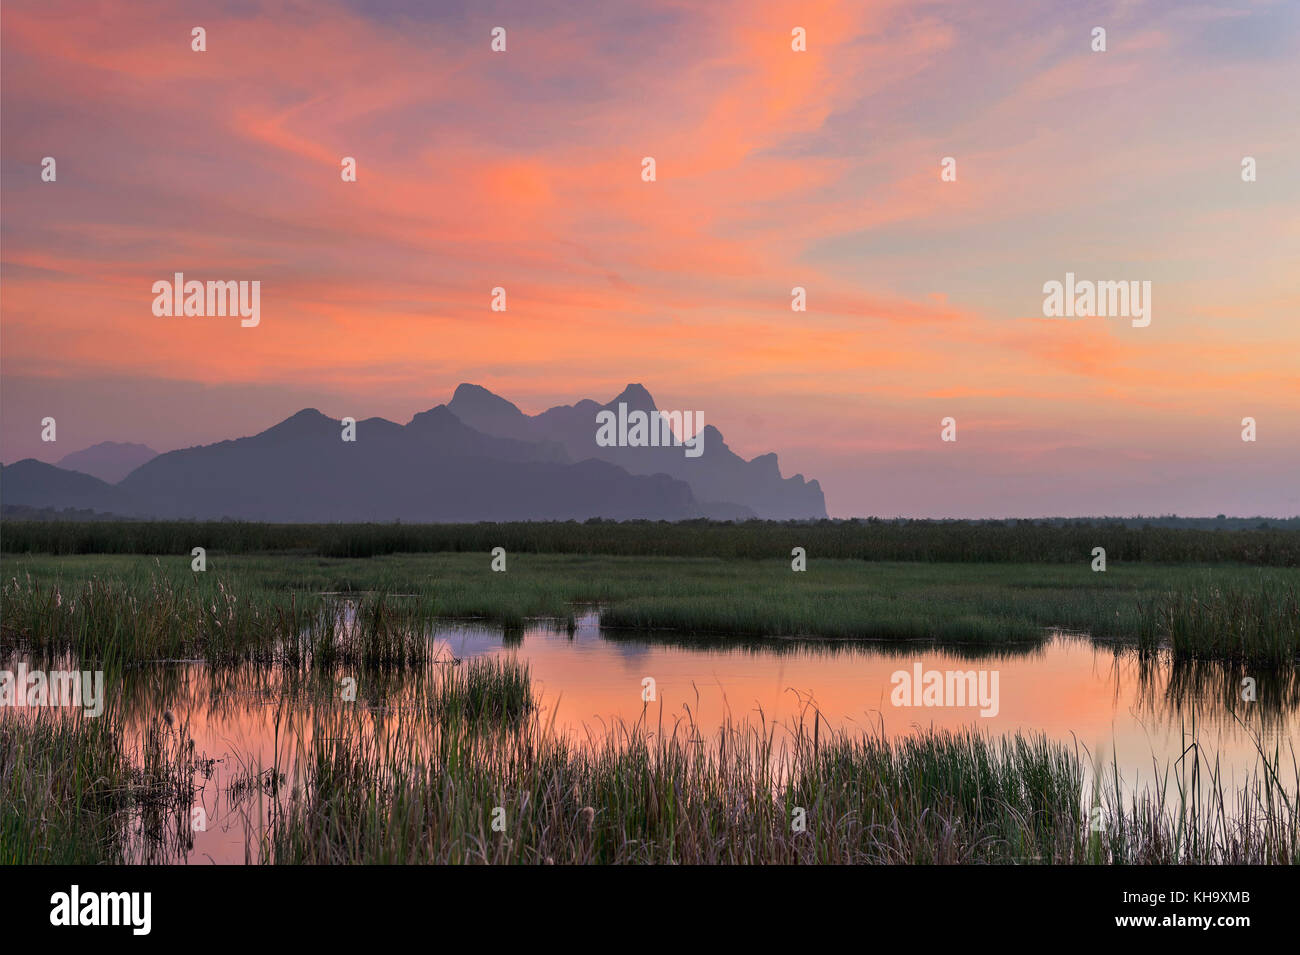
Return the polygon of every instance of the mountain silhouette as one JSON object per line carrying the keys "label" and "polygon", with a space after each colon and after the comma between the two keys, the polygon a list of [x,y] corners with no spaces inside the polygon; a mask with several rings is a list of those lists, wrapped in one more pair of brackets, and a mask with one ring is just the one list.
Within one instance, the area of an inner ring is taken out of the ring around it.
{"label": "mountain silhouette", "polygon": [[112,514],[129,515],[137,513],[136,503],[119,488],[86,473],[68,470],[29,458],[0,468],[0,504],[35,508],[86,509]]}
{"label": "mountain silhouette", "polygon": [[482,435],[440,407],[416,416],[405,427],[378,417],[356,422],[356,441],[344,441],[342,423],[310,408],[255,436],[161,455],[134,471],[119,486],[133,501],[148,501],[148,511],[158,517],[236,518],[271,521],[476,521],[584,519],[588,517],[678,519],[699,515],[688,486],[665,477],[636,477],[602,462],[569,463],[557,459],[556,448]]}
{"label": "mountain silhouette", "polygon": [[142,444],[105,441],[65,456],[56,463],[59,468],[80,472],[95,477],[114,485],[135,469],[157,455],[156,451]]}
{"label": "mountain silhouette", "polygon": [[565,448],[574,460],[592,457],[611,462],[634,474],[663,473],[687,482],[706,512],[735,511],[721,516],[738,517],[747,512],[766,519],[826,518],[824,494],[816,480],[806,481],[801,474],[782,479],[775,453],[763,454],[747,462],[729,449],[720,431],[706,422],[703,433],[703,453],[698,457],[687,457],[682,447],[600,447],[596,442],[596,414],[605,410],[617,413],[620,403],[630,410],[658,411],[652,395],[641,384],[631,383],[613,400],[603,405],[588,399],[571,406],[558,406],[530,417],[513,404],[476,384],[459,384],[448,407],[461,421],[480,431],[518,440],[551,441]]}
{"label": "mountain silhouette", "polygon": [[688,459],[681,448],[603,448],[595,445],[596,413],[619,405],[654,412],[654,401],[643,387],[632,384],[608,406],[586,400],[529,417],[508,401],[478,386],[460,385],[452,402],[417,414],[405,426],[377,417],[354,422],[355,441],[344,440],[344,423],[309,407],[255,435],[151,456],[115,484],[84,473],[28,459],[0,468],[0,505],[17,508],[88,509],[123,516],[174,519],[236,519],[282,522],[386,521],[426,522],[588,519],[744,519],[756,516],[825,517],[824,503],[817,482],[781,478],[774,454],[746,462],[730,452],[714,428],[705,427],[703,455]]}

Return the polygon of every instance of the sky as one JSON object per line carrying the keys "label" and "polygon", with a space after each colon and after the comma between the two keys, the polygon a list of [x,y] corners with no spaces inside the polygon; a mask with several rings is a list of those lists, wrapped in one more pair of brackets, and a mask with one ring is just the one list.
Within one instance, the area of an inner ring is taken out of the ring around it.
{"label": "sky", "polygon": [[[699,410],[744,457],[778,451],[783,474],[818,478],[832,516],[999,517],[1165,514],[1294,516],[1300,505],[1300,3],[1280,2],[657,2],[98,2],[6,0],[0,13],[0,460],[57,459],[101,440],[141,442],[163,451],[259,432],[306,406],[336,417],[408,419],[475,381],[532,412],[645,384],[661,408]],[[189,279],[260,281],[260,324],[244,328],[237,317],[155,316],[153,284],[180,271]],[[1044,283],[1087,280],[1151,282],[1151,320],[1044,317]],[[45,416],[57,418],[57,442],[40,440]],[[807,311],[791,311],[794,287],[806,288]],[[493,288],[506,289],[507,311],[490,309]],[[356,159],[356,182],[341,177],[343,156]],[[506,28],[506,51],[490,49],[496,26]],[[55,158],[56,181],[42,181],[43,158]],[[956,441],[940,439],[945,417],[956,420]],[[1256,441],[1242,441],[1244,417],[1256,420]],[[1242,181],[1243,157],[1255,159],[1255,181]],[[193,28],[205,29],[206,51],[192,50]],[[644,157],[655,158],[655,181],[642,179]],[[941,176],[944,156],[955,159],[955,181]]]}

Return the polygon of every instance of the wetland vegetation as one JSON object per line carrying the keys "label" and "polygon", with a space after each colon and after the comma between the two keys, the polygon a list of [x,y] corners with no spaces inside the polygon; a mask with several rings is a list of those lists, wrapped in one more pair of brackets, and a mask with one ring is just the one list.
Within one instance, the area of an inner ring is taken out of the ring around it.
{"label": "wetland vegetation", "polygon": [[[1297,861],[1297,762],[1285,731],[1300,699],[1295,666],[1300,647],[1300,530],[1255,528],[1224,531],[1077,524],[890,522],[366,526],[5,522],[0,566],[0,664],[102,669],[116,692],[102,718],[42,709],[0,715],[0,863],[178,862],[194,856],[193,810],[220,774],[222,796],[243,818],[242,861],[266,863],[480,862],[881,863],[1274,863]],[[1249,674],[1263,693],[1246,737],[1254,749],[1248,774],[1225,773],[1191,722],[1178,756],[1139,789],[1080,745],[1037,731],[994,733],[949,725],[900,735],[831,721],[812,703],[794,720],[754,717],[708,725],[652,707],[582,738],[556,731],[527,662],[502,655],[460,659],[430,637],[450,620],[497,628],[505,651],[538,626],[569,637],[596,607],[601,640],[688,654],[713,649],[802,658],[870,644],[872,654],[910,656],[928,647],[995,662],[1039,651],[1063,631],[1141,660],[1142,717],[1168,726],[1188,716],[1187,696],[1240,723],[1239,684]],[[190,719],[200,709],[211,724],[252,712],[270,714],[270,753],[210,753],[214,730]],[[175,681],[193,670],[206,684],[181,693]],[[1092,547],[1107,547],[1107,571],[1091,570]],[[807,549],[807,572],[792,571],[791,548]],[[191,570],[191,547],[207,548],[205,571]],[[506,548],[506,572],[492,571],[492,547]],[[361,687],[351,700],[338,687],[349,674]]]}

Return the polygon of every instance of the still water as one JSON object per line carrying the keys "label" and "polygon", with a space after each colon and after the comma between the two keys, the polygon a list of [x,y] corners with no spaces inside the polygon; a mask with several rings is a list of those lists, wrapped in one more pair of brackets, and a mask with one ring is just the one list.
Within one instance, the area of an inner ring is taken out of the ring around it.
{"label": "still water", "polygon": [[[442,625],[433,634],[440,666],[480,656],[509,656],[529,665],[543,720],[579,742],[639,721],[645,733],[688,714],[700,731],[709,734],[725,722],[809,723],[815,709],[826,727],[898,736],[924,730],[974,726],[993,735],[1018,731],[1046,734],[1077,749],[1086,761],[1118,767],[1125,789],[1147,787],[1158,775],[1180,773],[1178,761],[1194,733],[1203,753],[1218,761],[1223,782],[1240,785],[1261,768],[1260,749],[1282,752],[1282,767],[1290,768],[1300,682],[1294,673],[1269,679],[1257,674],[1256,701],[1242,700],[1242,680],[1249,675],[1220,665],[1173,666],[1164,658],[1142,660],[1133,652],[1092,642],[1089,638],[1052,633],[1036,644],[997,651],[912,644],[882,645],[822,641],[698,641],[682,637],[601,630],[596,612],[580,617],[575,633],[554,630],[543,624],[509,634],[478,624]],[[192,845],[160,853],[142,842],[141,861],[195,863],[256,861],[257,834],[264,831],[270,798],[257,788],[230,785],[251,772],[292,765],[305,721],[286,713],[282,681],[264,667],[212,672],[202,662],[179,662],[142,669],[126,691],[129,726],[141,732],[167,710],[208,761],[195,805],[202,806],[207,828],[194,833]],[[896,706],[893,697],[899,671],[984,671],[996,675],[996,713],[982,715],[980,706]],[[375,728],[403,705],[402,677],[380,690],[362,685],[356,704],[370,709]],[[312,694],[298,694],[289,710],[310,711]],[[642,701],[652,679],[654,701]]]}

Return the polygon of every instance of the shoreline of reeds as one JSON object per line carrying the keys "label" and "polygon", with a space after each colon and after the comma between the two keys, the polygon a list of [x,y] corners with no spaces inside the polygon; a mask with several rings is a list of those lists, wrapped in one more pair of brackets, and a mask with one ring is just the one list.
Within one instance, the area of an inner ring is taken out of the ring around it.
{"label": "shoreline of reeds", "polygon": [[1079,632],[1149,652],[1165,648],[1177,659],[1213,659],[1275,669],[1300,663],[1300,570],[1244,567],[1123,567],[1103,573],[1051,565],[887,564],[824,560],[797,574],[784,562],[517,555],[506,574],[490,572],[487,555],[439,554],[346,560],[293,557],[215,557],[206,573],[191,573],[188,561],[111,557],[5,559],[0,567],[0,648],[39,654],[70,651],[87,660],[117,659],[127,666],[154,660],[201,658],[214,665],[316,659],[324,666],[340,658],[368,665],[402,666],[420,663],[425,632],[441,621],[477,617],[517,634],[530,620],[549,619],[573,632],[579,606],[600,605],[600,623],[612,633],[660,631],[678,640],[791,638],[859,641],[921,641],[989,648],[1039,642],[1051,631]]}

